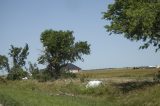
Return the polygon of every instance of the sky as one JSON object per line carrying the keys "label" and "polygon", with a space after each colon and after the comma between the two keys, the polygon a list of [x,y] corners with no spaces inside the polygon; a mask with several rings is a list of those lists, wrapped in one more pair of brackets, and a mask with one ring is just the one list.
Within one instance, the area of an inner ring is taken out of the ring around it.
{"label": "sky", "polygon": [[[18,47],[24,47],[27,42],[30,48],[29,53],[30,51],[27,61],[36,62],[37,64],[37,58],[41,55],[42,45],[40,41],[40,35],[43,31],[47,29],[60,30],[69,30],[74,31],[73,35],[75,36],[76,41],[87,41],[91,46],[91,54],[83,56],[85,62],[79,61],[75,62],[74,64],[80,67],[85,70],[88,69],[92,69],[109,68],[114,67],[116,68],[121,67],[144,66],[149,66],[160,65],[160,51],[155,54],[155,47],[150,47],[145,50],[139,50],[139,46],[143,44],[142,42],[132,42],[128,40],[121,35],[116,35],[114,34],[110,36],[104,27],[105,25],[110,23],[106,20],[102,19],[104,13],[107,9],[108,4],[113,3],[113,0],[0,0],[0,54],[8,56],[9,49],[11,44]],[[39,67],[43,67],[40,64]]]}

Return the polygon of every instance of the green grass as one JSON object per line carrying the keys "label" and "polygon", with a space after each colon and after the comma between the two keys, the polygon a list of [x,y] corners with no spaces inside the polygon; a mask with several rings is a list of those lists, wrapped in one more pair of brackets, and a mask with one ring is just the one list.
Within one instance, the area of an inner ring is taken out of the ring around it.
{"label": "green grass", "polygon": [[[0,102],[6,106],[143,106],[141,105],[150,106],[159,106],[160,102],[160,85],[156,85],[150,86],[132,91],[128,93],[124,93],[120,92],[117,88],[113,89],[113,88],[104,89],[103,87],[98,89],[99,90],[94,90],[94,89],[89,92],[86,91],[86,95],[69,96],[65,95],[51,95],[48,91],[42,90],[41,91],[39,87],[37,88],[34,86],[39,86],[39,84],[38,83],[34,83],[31,81],[23,82],[16,81],[12,82],[8,82],[8,84],[1,84],[0,91]],[[35,87],[35,90],[31,89],[32,87],[34,88]],[[46,83],[44,83],[44,86],[46,86]],[[97,92],[100,92],[101,90],[102,94]]]}
{"label": "green grass", "polygon": [[[74,96],[60,95],[56,95],[57,92],[52,91],[52,92],[47,91],[50,89],[44,89],[41,84],[41,83],[30,81],[9,81],[7,85],[5,84],[1,84],[0,91],[0,102],[5,105],[8,106],[98,106],[104,105],[107,103],[104,101],[100,100],[100,98],[87,97],[79,96]],[[43,86],[48,86],[48,84],[47,83],[43,83]],[[53,87],[52,85],[51,87]],[[109,104],[108,102],[107,104]],[[67,87],[66,88],[67,90]]]}
{"label": "green grass", "polygon": [[[78,78],[76,79],[65,79],[59,80],[52,82],[45,82],[41,83],[35,80],[15,81],[8,81],[1,79],[0,82],[0,104],[2,104],[5,106],[159,106],[160,104],[160,85],[159,83],[149,82],[139,82],[137,79],[137,82],[130,82],[110,83],[106,82],[106,84],[99,87],[95,89],[93,88],[86,89],[85,86],[87,82],[81,82]],[[131,77],[138,78],[141,76],[141,78],[149,77],[153,77],[153,75],[158,71],[156,70],[113,70],[111,73],[111,71],[89,72],[84,72],[79,74],[79,76],[83,74],[89,76],[86,78],[115,78],[113,77],[120,78],[124,78],[129,77],[128,74]]]}
{"label": "green grass", "polygon": [[160,85],[155,85],[157,86],[148,87],[150,88],[142,89],[140,90],[135,92],[131,92],[125,96],[123,96],[124,98],[119,100],[120,105],[127,106],[159,106],[160,104]]}

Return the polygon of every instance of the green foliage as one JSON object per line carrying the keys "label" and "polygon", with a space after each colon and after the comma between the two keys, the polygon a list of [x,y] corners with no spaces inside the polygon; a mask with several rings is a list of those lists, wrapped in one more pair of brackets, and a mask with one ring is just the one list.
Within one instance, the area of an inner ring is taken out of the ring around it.
{"label": "green foliage", "polygon": [[[80,81],[76,79],[69,80],[65,79],[67,80],[59,80],[61,79],[50,82],[37,82],[36,80],[16,81],[7,81],[7,84],[3,83],[1,83],[0,88],[0,103],[6,106],[54,106],[52,105],[59,106],[144,106],[142,105],[149,106],[159,106],[160,102],[159,100],[160,96],[160,85],[158,84],[152,84],[144,82],[140,83],[139,82],[135,83],[128,83],[120,84],[120,86],[126,87],[126,88],[131,90],[131,92],[126,93],[122,93],[118,90],[122,88],[120,88],[112,84],[105,83],[108,85],[99,86],[98,88],[91,88],[87,89],[84,84],[85,83],[80,83]],[[136,88],[133,90],[130,89],[131,87]],[[142,88],[141,85],[146,85]]]}
{"label": "green foliage", "polygon": [[86,41],[84,42],[80,41],[78,42],[74,42],[75,38],[73,36],[73,32],[71,31],[60,31],[48,30],[44,30],[46,31],[42,32],[41,37],[40,39],[43,45],[44,49],[43,54],[40,56],[38,60],[40,64],[47,64],[47,70],[51,71],[52,76],[53,76],[57,79],[59,76],[60,78],[61,71],[60,73],[61,68],[65,67],[68,62],[75,62],[77,60],[83,60],[82,55],[85,54],[87,55],[90,54],[90,46]]}
{"label": "green foliage", "polygon": [[30,61],[29,63],[29,72],[31,73],[31,77],[32,79],[36,79],[40,82],[45,82],[52,79],[52,75],[51,77],[52,73],[45,69],[38,70],[40,69],[37,67],[37,64],[32,64]]}
{"label": "green foliage", "polygon": [[28,76],[28,73],[25,71],[20,67],[13,67],[9,73],[8,74],[7,79],[12,80],[20,80],[24,77]]}
{"label": "green foliage", "polygon": [[35,79],[36,79],[40,82],[45,82],[49,80],[52,80],[53,79],[52,76],[51,72],[47,71],[49,70],[44,69],[42,70],[41,70],[37,73],[35,75]]}
{"label": "green foliage", "polygon": [[[105,102],[99,99],[93,98],[78,97],[74,96],[59,95],[61,96],[54,95],[50,95],[49,92],[43,91],[44,92],[34,89],[36,90],[27,89],[30,88],[35,87],[35,85],[31,84],[27,86],[24,87],[24,83],[29,83],[26,81],[24,82],[12,82],[12,84],[6,86],[2,85],[3,87],[0,88],[0,100],[2,104],[6,103],[6,105],[4,106],[54,106],[52,105],[57,106],[106,106],[106,103],[103,103]],[[41,87],[45,86],[46,84],[47,83],[43,83]],[[40,83],[34,83],[38,85]],[[14,105],[11,104],[13,103]],[[31,81],[30,83],[32,83]],[[52,89],[54,89],[53,87]]]}
{"label": "green foliage", "polygon": [[29,74],[25,71],[24,71],[22,67],[25,66],[25,62],[26,64],[25,59],[26,61],[27,57],[29,54],[28,50],[29,50],[28,44],[26,44],[24,48],[19,47],[15,47],[12,45],[11,44],[11,49],[8,50],[10,50],[9,54],[11,58],[12,56],[13,61],[13,65],[11,69],[10,68],[8,61],[8,58],[5,56],[0,55],[0,69],[1,69],[5,68],[8,72],[8,74],[7,78],[11,80],[18,80],[22,79],[22,78],[27,76]]}
{"label": "green foliage", "polygon": [[107,12],[104,12],[104,14],[103,18],[109,20],[110,20],[111,23],[105,26],[105,27],[109,32],[119,34],[123,34],[124,37],[133,41],[134,40],[138,41],[140,40],[144,41],[144,45],[139,48],[143,49],[148,48],[149,45],[152,45],[156,47],[156,52],[159,48],[160,50],[160,13],[160,0],[138,0],[140,1],[134,0],[115,0],[115,3],[108,6],[108,8]]}
{"label": "green foliage", "polygon": [[11,44],[11,49],[9,49],[10,51],[9,56],[10,54],[10,58],[11,56],[13,60],[13,64],[14,66],[12,67],[20,67],[24,66],[26,62],[25,63],[25,59],[27,59],[27,57],[29,54],[28,50],[29,50],[28,44],[26,44],[24,48],[19,47],[15,47],[12,45]]}
{"label": "green foliage", "polygon": [[36,63],[34,64],[33,65],[30,61],[29,63],[29,71],[31,74],[33,79],[37,79],[37,77],[38,77],[40,73],[39,68],[38,68]]}
{"label": "green foliage", "polygon": [[5,67],[6,67],[6,63],[8,63],[8,58],[6,56],[0,55],[0,69],[1,69]]}
{"label": "green foliage", "polygon": [[6,56],[0,55],[0,70],[5,68],[9,73],[10,70],[9,63],[8,62],[8,58]]}

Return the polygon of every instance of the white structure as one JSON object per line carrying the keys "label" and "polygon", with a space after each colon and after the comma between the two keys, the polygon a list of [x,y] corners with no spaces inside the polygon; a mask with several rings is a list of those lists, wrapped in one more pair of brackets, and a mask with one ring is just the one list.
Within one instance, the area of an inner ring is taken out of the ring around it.
{"label": "white structure", "polygon": [[78,73],[80,71],[78,70],[69,70],[70,73]]}
{"label": "white structure", "polygon": [[102,81],[95,80],[93,81],[89,81],[87,85],[86,84],[86,88],[94,88],[100,86],[102,83]]}
{"label": "white structure", "polygon": [[32,74],[29,72],[30,73],[28,73],[31,78]]}
{"label": "white structure", "polygon": [[73,64],[69,63],[68,63],[66,67],[64,69],[69,72],[72,73],[77,73],[82,69],[78,67]]}
{"label": "white structure", "polygon": [[23,78],[21,79],[23,80],[27,80],[29,78],[25,77]]}
{"label": "white structure", "polygon": [[160,65],[157,65],[156,68],[160,68]]}
{"label": "white structure", "polygon": [[156,68],[156,66],[149,66],[149,68]]}

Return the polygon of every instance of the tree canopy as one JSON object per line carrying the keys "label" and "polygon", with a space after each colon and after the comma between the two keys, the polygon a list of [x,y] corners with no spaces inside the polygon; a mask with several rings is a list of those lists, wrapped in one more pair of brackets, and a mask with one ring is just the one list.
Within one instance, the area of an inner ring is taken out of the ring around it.
{"label": "tree canopy", "polygon": [[27,76],[27,72],[25,71],[24,70],[22,67],[25,66],[27,57],[29,54],[28,50],[29,50],[28,44],[27,44],[23,47],[25,48],[20,47],[16,47],[12,45],[11,44],[11,49],[8,50],[10,50],[9,54],[13,61],[13,66],[12,66],[10,71],[7,77],[8,79],[15,80],[19,80],[26,76]]}
{"label": "tree canopy", "polygon": [[12,56],[13,62],[14,67],[19,66],[20,67],[24,66],[26,62],[24,61],[28,58],[27,57],[29,54],[28,50],[29,50],[28,44],[26,44],[24,48],[20,47],[15,47],[12,45],[11,44],[11,49],[8,50],[10,50],[9,54],[11,58]]}
{"label": "tree canopy", "polygon": [[132,41],[137,41],[141,40],[145,43],[139,48],[143,49],[147,48],[151,45],[153,45],[156,49],[156,51],[160,49],[160,0],[115,0],[114,4],[110,4],[108,7],[108,9],[104,14],[103,18],[110,21],[110,24],[106,25],[105,27],[109,32],[117,34],[121,34],[126,38],[131,40]]}
{"label": "tree canopy", "polygon": [[[8,71],[8,75],[7,78],[12,80],[16,80],[19,79],[19,80],[23,77],[27,75],[27,72],[25,71],[24,70],[22,67],[25,66],[26,61],[27,57],[29,54],[28,50],[29,50],[28,44],[26,44],[24,48],[20,47],[16,47],[12,45],[11,44],[11,49],[8,50],[10,50],[9,54],[13,61],[13,66],[10,65],[9,64],[8,58],[4,55],[0,55],[0,69],[6,69]],[[11,68],[9,67],[11,66]]]}
{"label": "tree canopy", "polygon": [[90,53],[90,45],[86,42],[88,41],[81,41],[77,42],[73,41],[76,39],[73,36],[73,31],[56,31],[51,29],[49,30],[44,30],[46,31],[42,32],[41,37],[40,39],[43,45],[44,49],[43,54],[38,58],[39,63],[43,64],[47,64],[47,70],[48,70],[53,74],[51,75],[56,77],[54,78],[58,78],[60,75],[60,70],[70,62],[75,62],[77,60],[81,60],[83,61],[82,55],[84,54],[89,55]]}
{"label": "tree canopy", "polygon": [[8,61],[8,58],[6,56],[2,55],[0,55],[0,69],[6,69],[9,73],[10,69]]}

